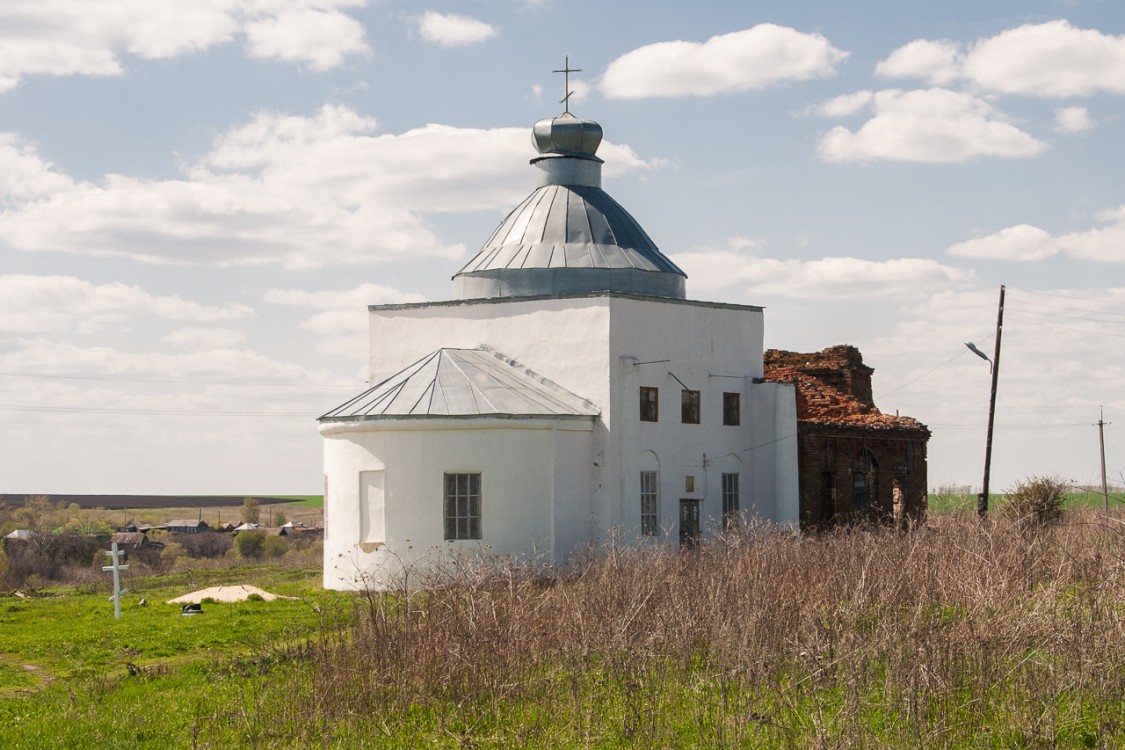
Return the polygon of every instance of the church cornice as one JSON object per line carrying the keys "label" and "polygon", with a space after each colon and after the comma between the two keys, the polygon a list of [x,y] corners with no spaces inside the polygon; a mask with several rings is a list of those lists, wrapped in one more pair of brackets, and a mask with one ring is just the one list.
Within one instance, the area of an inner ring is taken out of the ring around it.
{"label": "church cornice", "polygon": [[647,301],[673,305],[683,305],[719,309],[743,310],[763,312],[765,308],[761,306],[673,298],[651,295],[643,295],[607,290],[603,291],[509,297],[479,298],[411,303],[400,303],[376,305],[369,305],[368,311],[418,310],[445,307],[457,307],[479,305],[494,305],[549,300],[586,299],[611,298]]}

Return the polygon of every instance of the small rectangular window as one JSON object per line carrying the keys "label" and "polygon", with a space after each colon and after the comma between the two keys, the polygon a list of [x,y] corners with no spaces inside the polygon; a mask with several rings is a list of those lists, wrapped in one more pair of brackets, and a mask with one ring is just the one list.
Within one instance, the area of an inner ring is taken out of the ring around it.
{"label": "small rectangular window", "polygon": [[646,387],[642,386],[640,389],[640,420],[648,422],[657,422],[659,413],[658,404],[659,390],[655,387]]}
{"label": "small rectangular window", "polygon": [[740,425],[740,393],[734,392],[723,392],[723,425],[734,426]]}
{"label": "small rectangular window", "polygon": [[682,423],[689,424],[700,424],[700,391],[683,389],[682,394],[681,409]]}
{"label": "small rectangular window", "polygon": [[738,522],[740,508],[739,487],[739,473],[723,473],[721,477],[722,483],[722,515],[724,528],[729,528]]}
{"label": "small rectangular window", "polygon": [[658,473],[654,471],[641,471],[640,476],[641,533],[645,536],[659,536],[658,500]]}
{"label": "small rectangular window", "polygon": [[448,540],[481,539],[481,473],[444,473],[444,538]]}

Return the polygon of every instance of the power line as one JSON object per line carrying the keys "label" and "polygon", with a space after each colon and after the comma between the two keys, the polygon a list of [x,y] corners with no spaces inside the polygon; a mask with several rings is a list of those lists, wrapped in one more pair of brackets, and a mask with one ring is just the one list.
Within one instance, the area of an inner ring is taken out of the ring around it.
{"label": "power line", "polygon": [[[1070,319],[1110,324],[1118,324],[1118,321],[1109,320],[1073,315],[1068,315],[1050,312],[1042,312],[1031,310],[1022,309],[1018,307],[1013,308],[1009,305],[1009,310],[1013,310],[1020,313],[1045,317]],[[1125,318],[1125,313],[1121,315]]]}
{"label": "power line", "polygon": [[1125,304],[1125,301],[1117,299],[1094,298],[1088,297],[1080,297],[1036,290],[1024,289],[1016,288],[1017,291],[1030,294],[1076,300],[1085,302],[1098,301],[1103,301],[1118,304]]}
{"label": "power line", "polygon": [[1099,331],[1075,329],[1059,326],[1055,326],[1037,321],[1030,320],[1019,318],[1014,320],[1024,323],[1064,331],[1086,335],[1091,335],[1106,336],[1120,338],[1125,338],[1125,334],[1116,334]]}
{"label": "power line", "polygon": [[[902,384],[891,390],[880,393],[876,398],[880,400],[891,394],[903,389],[912,384],[926,377],[949,364],[969,351],[968,349],[962,349],[957,354],[926,372]],[[986,341],[995,337],[995,333],[985,338],[975,337],[979,340]]]}
{"label": "power line", "polygon": [[[1089,425],[1088,421],[1080,423],[1054,423],[996,424],[996,428],[1011,429],[1040,429],[1068,427],[1085,427]],[[982,426],[979,424],[930,424],[926,426],[933,428],[954,429],[967,428],[978,429]]]}
{"label": "power line", "polygon": [[1031,302],[1022,299],[1019,304],[1062,310],[1084,312],[1089,312],[1104,315],[1111,315],[1117,317],[1125,317],[1125,313],[1121,313],[1083,308],[1071,306],[1051,305],[1043,303]]}
{"label": "power line", "polygon": [[[1097,404],[1092,402],[1088,404],[1068,405],[1044,405],[1040,406],[1020,405],[1007,405],[1002,403],[1001,406],[1005,411],[1014,410],[1073,410],[1090,408]],[[943,409],[976,410],[987,409],[987,405],[943,404],[931,404],[903,403],[899,402],[896,406],[900,408],[939,408]]]}

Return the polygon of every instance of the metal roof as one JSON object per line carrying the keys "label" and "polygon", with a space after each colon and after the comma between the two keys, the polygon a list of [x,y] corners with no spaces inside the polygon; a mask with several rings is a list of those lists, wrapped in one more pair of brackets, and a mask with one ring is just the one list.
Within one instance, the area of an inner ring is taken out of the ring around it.
{"label": "metal roof", "polygon": [[320,417],[322,421],[358,419],[448,417],[593,417],[601,413],[595,405],[537,375],[526,368],[487,349],[443,349],[432,353]]}
{"label": "metal roof", "polygon": [[505,218],[484,245],[479,253],[460,270],[460,274],[499,269],[565,268],[632,269],[685,274],[664,255],[634,218],[601,188],[587,186],[550,184],[538,188]]}

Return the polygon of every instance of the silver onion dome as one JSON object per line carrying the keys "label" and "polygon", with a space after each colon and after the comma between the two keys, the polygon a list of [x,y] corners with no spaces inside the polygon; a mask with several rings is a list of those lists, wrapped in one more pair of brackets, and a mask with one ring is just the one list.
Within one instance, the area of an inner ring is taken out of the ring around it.
{"label": "silver onion dome", "polygon": [[530,160],[539,172],[539,186],[503,220],[478,253],[453,277],[455,295],[462,299],[610,291],[683,299],[686,275],[662,253],[636,220],[601,188],[601,159],[595,155],[603,136],[600,124],[567,113],[537,122],[532,130],[533,143],[540,155]]}

